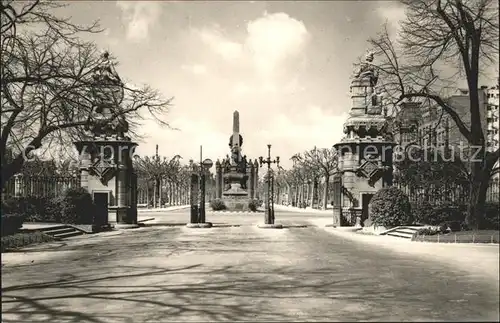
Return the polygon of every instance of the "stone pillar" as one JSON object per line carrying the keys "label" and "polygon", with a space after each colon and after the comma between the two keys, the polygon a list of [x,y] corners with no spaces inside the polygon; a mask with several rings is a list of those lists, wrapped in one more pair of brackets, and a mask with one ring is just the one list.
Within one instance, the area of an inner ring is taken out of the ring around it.
{"label": "stone pillar", "polygon": [[198,223],[198,190],[199,192],[198,183],[199,185],[198,177],[196,173],[193,170],[190,176],[190,203],[191,207],[190,212],[190,223]]}
{"label": "stone pillar", "polygon": [[116,173],[116,182],[115,180],[116,186],[116,200],[115,205],[118,207],[122,207],[126,206],[127,202],[126,201],[126,189],[127,185],[126,180],[126,173],[125,175],[126,170],[122,168],[124,166],[119,166],[119,167]]}
{"label": "stone pillar", "polygon": [[217,160],[215,164],[216,168],[215,185],[215,197],[216,199],[220,199],[222,196],[222,169],[221,164],[219,160]]}
{"label": "stone pillar", "polygon": [[254,169],[254,165],[251,159],[249,161],[248,174],[249,172],[249,193],[250,199],[254,199],[255,195],[255,185],[254,175],[255,177]]}
{"label": "stone pillar", "polygon": [[128,156],[128,151],[123,151],[121,146],[118,145],[115,149],[114,155],[118,157],[114,160],[117,166],[116,176],[115,179],[116,179],[115,183],[116,187],[116,200],[115,205],[118,207],[123,207],[128,206],[127,191],[128,183],[128,168],[128,164],[126,159]]}

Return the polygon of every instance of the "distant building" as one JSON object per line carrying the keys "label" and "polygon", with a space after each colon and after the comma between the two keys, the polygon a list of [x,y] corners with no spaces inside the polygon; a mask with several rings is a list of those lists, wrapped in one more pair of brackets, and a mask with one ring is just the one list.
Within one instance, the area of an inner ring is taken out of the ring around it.
{"label": "distant building", "polygon": [[496,87],[492,87],[487,90],[487,139],[487,151],[496,151],[499,147],[499,130],[500,126],[499,113],[499,86],[497,85]]}
{"label": "distant building", "polygon": [[[467,147],[468,143],[450,116],[441,109],[437,104],[427,105],[420,102],[405,102],[400,105],[400,110],[394,119],[392,128],[394,141],[403,148],[410,144],[414,144],[423,147]],[[482,86],[479,90],[480,118],[486,142],[486,151],[494,151],[499,148],[499,131],[500,127],[499,114],[499,85],[491,87]],[[447,103],[452,106],[466,126],[470,128],[470,109],[469,94],[467,90],[460,90],[455,94],[445,99]],[[498,200],[500,173],[496,172],[492,177],[489,192],[489,200]],[[500,167],[498,161],[494,168]]]}
{"label": "distant building", "polygon": [[[394,119],[393,133],[396,143],[403,146],[413,143],[426,147],[460,146],[461,142],[464,147],[468,145],[467,141],[463,136],[455,123],[448,114],[443,111],[441,107],[435,104],[427,105],[420,102],[406,102],[401,105],[400,110]],[[493,151],[498,148],[499,142],[498,138],[499,134],[499,118],[498,114],[499,108],[499,93],[498,86],[493,88],[481,87],[479,91],[480,118],[487,145],[487,151]],[[459,89],[459,93],[452,95],[445,100],[451,106],[452,106],[466,126],[470,127],[470,107],[468,91]]]}

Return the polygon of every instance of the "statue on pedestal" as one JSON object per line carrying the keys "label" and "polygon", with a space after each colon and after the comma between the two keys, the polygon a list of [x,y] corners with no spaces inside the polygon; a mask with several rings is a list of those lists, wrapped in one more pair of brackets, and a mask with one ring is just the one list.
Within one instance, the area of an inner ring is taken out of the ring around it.
{"label": "statue on pedestal", "polygon": [[375,87],[378,81],[378,72],[376,68],[372,63],[374,59],[374,55],[373,52],[370,52],[366,54],[364,63],[362,63],[358,70],[354,73],[354,78],[357,79],[366,79],[366,78],[370,80],[371,87]]}
{"label": "statue on pedestal", "polygon": [[119,113],[120,105],[124,97],[124,85],[114,67],[115,64],[110,60],[108,52],[104,52],[102,56],[102,62],[94,70],[92,76],[92,93],[94,101],[94,107],[85,130],[90,131],[94,137],[107,137],[114,136],[118,139],[129,139],[124,135],[129,129],[129,125],[124,115]]}

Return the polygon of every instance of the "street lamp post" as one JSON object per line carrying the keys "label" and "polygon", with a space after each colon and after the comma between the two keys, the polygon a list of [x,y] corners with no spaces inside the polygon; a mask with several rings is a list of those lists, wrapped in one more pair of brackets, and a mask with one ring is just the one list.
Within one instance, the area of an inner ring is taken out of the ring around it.
{"label": "street lamp post", "polygon": [[261,168],[266,163],[268,167],[267,172],[267,184],[265,200],[265,224],[274,224],[274,212],[273,193],[272,188],[273,184],[271,176],[272,176],[271,171],[271,164],[276,163],[279,167],[279,156],[274,160],[271,159],[270,151],[271,149],[271,144],[268,144],[268,155],[265,160],[261,155],[259,158],[259,163]]}

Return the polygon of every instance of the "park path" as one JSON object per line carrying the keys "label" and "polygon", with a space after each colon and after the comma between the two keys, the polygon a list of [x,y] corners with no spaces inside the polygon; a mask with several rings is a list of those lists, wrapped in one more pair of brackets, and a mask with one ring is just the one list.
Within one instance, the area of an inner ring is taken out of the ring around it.
{"label": "park path", "polygon": [[[260,222],[257,218],[245,217],[240,227],[218,227],[206,230],[156,225],[135,230],[109,233],[86,239],[75,239],[62,243],[31,248],[17,261],[10,254],[2,269],[2,322],[142,322],[175,321],[333,321],[386,320],[390,321],[447,320],[498,320],[498,280],[493,282],[457,268],[426,260],[418,256],[404,255],[335,236],[318,227],[293,227],[281,230],[257,229],[254,222]],[[281,218],[284,225],[308,224],[306,220]]]}

